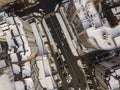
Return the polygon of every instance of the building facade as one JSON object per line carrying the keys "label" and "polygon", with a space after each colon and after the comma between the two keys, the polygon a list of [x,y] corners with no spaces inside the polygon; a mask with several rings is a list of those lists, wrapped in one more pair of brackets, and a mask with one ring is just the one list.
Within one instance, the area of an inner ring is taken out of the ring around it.
{"label": "building facade", "polygon": [[[10,66],[12,68],[11,73],[13,72],[13,79],[15,90],[27,90],[25,89],[32,90],[42,90],[41,86],[37,78],[39,77],[38,74],[37,69],[34,65],[33,67],[33,64],[37,65],[33,62],[35,62],[35,58],[38,53],[38,49],[36,44],[35,37],[31,28],[28,23],[24,22],[23,20],[16,16],[9,16],[9,18],[5,12],[1,12],[0,15],[2,19],[1,22],[0,26],[1,28],[1,35],[5,34],[6,38],[6,41],[8,45],[8,49],[7,51],[9,55],[11,60],[8,61],[11,63]],[[5,16],[6,14],[6,18]],[[2,18],[3,17],[5,18]]]}
{"label": "building facade", "polygon": [[[86,48],[92,49],[95,50],[108,50],[112,49],[119,48],[119,9],[118,11],[119,5],[119,1],[113,1],[113,2],[109,0],[102,1],[100,0],[95,1],[95,0],[84,0],[78,1],[80,0],[74,0],[70,6],[71,9],[69,10],[68,17],[70,20],[70,21],[75,29],[78,36],[78,37],[80,44]],[[71,12],[74,11],[74,13]],[[116,7],[116,11],[115,9]],[[109,14],[111,15],[108,15]],[[79,27],[81,28],[78,28]],[[102,42],[99,42],[100,41]]]}

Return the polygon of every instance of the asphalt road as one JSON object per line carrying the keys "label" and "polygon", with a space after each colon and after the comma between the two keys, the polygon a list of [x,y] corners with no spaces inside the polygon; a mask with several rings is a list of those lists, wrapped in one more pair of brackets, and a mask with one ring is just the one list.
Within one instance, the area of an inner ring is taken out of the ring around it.
{"label": "asphalt road", "polygon": [[[51,16],[49,13],[49,16],[45,17],[45,20],[47,24],[50,29],[50,31],[54,39],[54,40],[57,44],[57,48],[59,48],[66,61],[67,67],[67,69],[72,77],[72,79],[71,83],[68,84],[66,81],[59,64],[59,60],[58,62],[59,59],[61,60],[61,58],[58,59],[54,59],[57,61],[55,61],[60,75],[62,79],[63,83],[62,82],[63,89],[60,90],[70,90],[67,88],[72,87],[76,90],[78,90],[80,86],[81,90],[86,90],[86,82],[85,77],[83,73],[80,69],[80,68],[77,64],[77,60],[81,57],[77,57],[73,56],[73,55],[70,49],[66,39],[64,36],[64,33],[63,35],[62,30],[58,21],[55,15],[51,14]],[[56,56],[53,57],[57,58]]]}

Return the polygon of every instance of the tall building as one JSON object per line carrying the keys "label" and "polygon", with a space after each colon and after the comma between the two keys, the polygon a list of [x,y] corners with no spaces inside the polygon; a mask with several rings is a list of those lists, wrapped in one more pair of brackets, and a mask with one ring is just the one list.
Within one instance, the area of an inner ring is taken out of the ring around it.
{"label": "tall building", "polygon": [[96,79],[96,83],[98,83],[101,89],[104,90],[119,90],[120,86],[119,81],[120,72],[119,74],[120,67],[119,69],[120,64],[119,59],[120,61],[120,58],[118,54],[118,51],[120,50],[114,50],[116,51],[111,51],[103,52],[97,55],[90,59],[91,60],[95,61],[94,62],[92,65],[92,69],[94,74],[94,78]]}
{"label": "tall building", "polygon": [[[54,78],[52,73],[51,66],[51,57],[50,53],[49,46],[46,42],[47,42],[47,38],[45,38],[46,36],[43,37],[44,33],[42,30],[41,32],[42,26],[40,28],[40,23],[36,22],[36,19],[35,19],[31,22],[29,22],[30,20],[23,21],[22,19],[16,16],[8,16],[5,12],[1,12],[0,15],[1,19],[0,24],[0,28],[1,36],[5,36],[6,40],[5,40],[7,45],[6,47],[4,46],[2,50],[1,48],[1,52],[3,52],[5,47],[6,51],[10,57],[10,60],[7,61],[11,63],[10,64],[9,67],[12,68],[11,71],[12,74],[13,72],[13,80],[12,80],[14,84],[13,84],[15,89],[13,90],[41,90],[45,89],[50,90],[57,90],[57,86]],[[1,46],[2,47],[4,43],[2,43]],[[42,76],[43,75],[45,76]]]}
{"label": "tall building", "polygon": [[[119,6],[115,5],[119,3],[119,1],[113,1],[113,2],[108,0],[102,1],[100,0],[96,2],[95,0],[84,0],[78,1],[80,0],[75,0],[72,2],[72,6],[70,6],[71,9],[69,10],[71,13],[68,13],[68,17],[73,26],[76,30],[80,44],[86,48],[89,48],[95,50],[108,50],[112,49],[119,48],[119,9],[118,11]],[[73,15],[72,12],[73,11],[75,12]],[[97,4],[98,3],[100,4]],[[111,15],[108,15],[109,14]],[[78,28],[79,27],[81,28]],[[99,42],[100,41],[102,42]]]}
{"label": "tall building", "polygon": [[[86,61],[87,67],[90,72],[87,74],[92,76],[92,82],[93,88],[98,90],[100,88],[96,86],[99,86],[103,90],[119,90],[120,86],[119,81],[119,51],[120,45],[119,47],[119,42],[120,34],[119,36],[120,31],[119,27],[120,27],[119,23],[120,23],[119,13],[120,1],[118,0],[112,0],[114,1],[108,0],[73,0],[69,7],[67,14],[68,18],[77,34],[79,42],[83,49],[82,49],[83,52],[85,52],[85,56],[84,60]],[[113,50],[111,51],[105,51],[107,50]],[[117,47],[118,51],[115,50]],[[88,52],[85,51],[87,48],[87,50]],[[84,49],[85,48],[86,48],[85,50]]]}
{"label": "tall building", "polygon": [[[32,72],[37,70],[35,66],[31,65],[35,62],[35,58],[38,52],[38,50],[35,39],[33,32],[30,26],[25,22],[16,16],[11,16],[7,17],[7,15],[5,12],[1,12],[0,17],[1,15],[2,20],[0,25],[1,27],[1,32],[6,34],[6,39],[8,46],[8,53],[10,57],[11,61],[9,60],[11,64],[12,71],[11,74],[13,71],[14,81],[13,79],[15,90],[27,90],[25,89],[32,90],[42,90],[41,87],[40,83],[37,80],[39,79],[35,79],[35,77],[39,77],[38,74],[38,72],[36,72],[37,74],[35,74]],[[4,13],[6,16],[6,18],[5,16],[3,21],[3,19]],[[33,73],[35,75],[33,78]],[[32,60],[34,61],[32,64]],[[37,81],[37,85],[36,83]]]}
{"label": "tall building", "polygon": [[[48,34],[46,34],[45,28],[43,25],[42,27],[41,18],[34,18],[36,17],[32,18],[33,19],[29,20],[28,21],[30,25],[33,30],[34,36],[35,34],[36,41],[38,48],[38,56],[36,58],[36,65],[38,69],[39,75],[38,79],[40,84],[43,89],[52,90],[57,90],[57,84],[54,77],[52,67],[51,65],[54,60],[52,62],[51,58],[52,60],[52,53],[55,53],[56,51],[56,47],[53,47],[53,50],[54,52],[51,51],[51,47],[50,43],[48,39],[50,39],[50,40],[52,39],[48,38]],[[53,41],[52,44],[53,46]]]}

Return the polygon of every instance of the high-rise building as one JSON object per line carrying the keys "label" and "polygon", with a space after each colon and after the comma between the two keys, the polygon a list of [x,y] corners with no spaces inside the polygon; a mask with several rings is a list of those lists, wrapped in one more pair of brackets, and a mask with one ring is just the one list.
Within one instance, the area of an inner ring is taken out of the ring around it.
{"label": "high-rise building", "polygon": [[[78,35],[78,37],[80,44],[86,48],[92,49],[95,50],[108,50],[112,49],[119,48],[119,9],[118,11],[119,6],[115,5],[119,3],[119,1],[113,1],[113,2],[108,0],[102,1],[100,0],[96,2],[97,1],[89,0],[84,0],[78,1],[80,0],[74,0],[70,6],[71,9],[68,11],[72,13],[68,13],[68,17],[70,20],[70,21],[75,29]],[[72,11],[76,12],[73,15]],[[97,4],[98,3],[100,4]],[[113,3],[115,4],[112,4]],[[110,4],[112,5],[109,5]],[[109,12],[106,12],[107,11]],[[111,15],[108,15],[109,14]],[[81,28],[78,28],[79,27]],[[100,41],[102,42],[99,42]]]}
{"label": "high-rise building", "polygon": [[[34,87],[34,83],[31,77],[32,74],[31,71],[32,70],[30,60],[31,60],[36,57],[37,51],[37,47],[35,41],[34,34],[33,36],[32,30],[28,24],[23,21],[19,18],[15,16],[11,16],[10,18],[9,16],[6,22],[12,25],[11,26],[7,31],[6,29],[6,38],[8,45],[9,49],[8,47],[8,54],[10,55],[12,67],[14,75],[14,78],[16,90],[23,89],[21,88],[26,89],[32,90],[36,89]],[[12,26],[12,30],[11,28]],[[9,25],[8,26],[9,28]]]}
{"label": "high-rise building", "polygon": [[[35,34],[32,29],[33,29],[29,24],[18,17],[16,16],[7,16],[7,14],[5,12],[1,12],[0,14],[1,18],[2,19],[0,23],[1,31],[1,35],[5,34],[7,45],[8,43],[8,53],[10,57],[11,60],[7,60],[10,62],[10,66],[8,66],[12,68],[11,70],[11,74],[13,71],[13,76],[11,77],[14,77],[12,81],[13,81],[15,89],[16,90],[41,90],[44,88],[50,89],[54,89],[57,88],[53,78],[52,75],[52,73],[50,67],[49,61],[46,56],[45,59],[43,58],[42,62],[44,62],[40,64],[45,64],[44,69],[43,67],[43,72],[45,72],[46,71],[49,77],[48,76],[47,78],[45,73],[45,78],[42,79],[45,79],[41,81],[46,81],[47,84],[46,87],[43,87],[44,82],[41,83],[40,76],[41,74],[43,74],[38,71],[41,70],[40,66],[38,65],[38,61],[36,61],[36,56],[39,55],[37,56],[41,55],[41,57],[45,57],[43,55],[48,53],[44,53],[40,54],[39,50],[44,48],[44,46],[40,48],[39,49],[39,45],[38,41],[40,37],[38,37],[36,38]],[[1,63],[6,63],[3,61],[1,61]],[[49,68],[49,73],[45,70],[48,70]],[[50,81],[50,83],[47,83],[47,81]],[[4,17],[5,15],[6,15],[6,17]],[[43,43],[42,45],[44,45]]]}

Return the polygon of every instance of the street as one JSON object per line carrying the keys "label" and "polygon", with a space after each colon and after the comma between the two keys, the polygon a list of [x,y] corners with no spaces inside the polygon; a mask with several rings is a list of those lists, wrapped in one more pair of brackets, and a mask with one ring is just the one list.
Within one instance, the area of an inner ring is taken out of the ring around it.
{"label": "street", "polygon": [[80,90],[78,89],[81,88],[81,90],[86,90],[86,84],[85,77],[83,73],[80,69],[80,68],[77,64],[77,60],[81,57],[77,56],[79,57],[75,57],[72,53],[65,37],[64,36],[64,32],[63,34],[62,29],[59,23],[57,18],[56,18],[55,14],[51,13],[53,14],[49,14],[49,16],[45,17],[45,20],[47,24],[50,29],[51,35],[53,36],[54,40],[57,44],[57,48],[61,50],[61,52],[65,59],[67,65],[67,69],[71,76],[72,76],[72,80],[71,83],[68,84],[66,81],[64,76],[60,68],[62,66],[60,66],[56,56],[54,56],[57,67],[60,75],[62,79],[62,82],[63,90],[69,90],[68,88],[72,87],[76,90]]}

